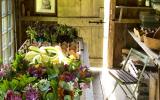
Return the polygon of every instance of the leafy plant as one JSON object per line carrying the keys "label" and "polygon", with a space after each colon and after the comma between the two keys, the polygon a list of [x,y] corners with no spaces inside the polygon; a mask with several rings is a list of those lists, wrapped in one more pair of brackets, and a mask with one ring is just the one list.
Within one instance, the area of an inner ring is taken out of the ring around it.
{"label": "leafy plant", "polygon": [[36,38],[37,33],[35,29],[36,28],[34,28],[30,26],[27,28],[26,34],[27,32],[28,36],[28,38],[29,36],[31,40],[35,40]]}
{"label": "leafy plant", "polygon": [[27,30],[26,31],[26,32],[30,38],[31,40],[35,41],[42,42],[46,41],[52,43],[52,44],[66,41],[67,42],[75,41],[73,40],[76,39],[78,37],[76,29],[72,27],[66,25],[56,24],[52,24],[50,25],[44,24],[37,22],[35,24],[28,26]]}
{"label": "leafy plant", "polygon": [[25,87],[29,84],[33,82],[38,78],[34,77],[28,77],[28,76],[24,74],[24,75],[21,76],[16,79],[19,81],[19,85],[17,90],[21,91],[21,90],[25,89],[23,88]]}
{"label": "leafy plant", "polygon": [[57,31],[56,29],[57,38],[57,42],[61,42],[61,43],[65,41],[67,42],[71,42],[78,37],[77,34],[77,32],[75,28],[67,26],[68,25],[57,25]]}
{"label": "leafy plant", "polygon": [[17,71],[26,70],[28,68],[28,64],[30,64],[24,59],[24,55],[23,54],[19,54],[17,53],[15,57],[15,59],[12,63],[12,68],[13,68]]}

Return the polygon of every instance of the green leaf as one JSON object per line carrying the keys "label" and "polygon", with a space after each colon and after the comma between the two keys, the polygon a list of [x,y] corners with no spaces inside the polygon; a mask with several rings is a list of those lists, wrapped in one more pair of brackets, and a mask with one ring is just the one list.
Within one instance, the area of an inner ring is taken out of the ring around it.
{"label": "green leaf", "polygon": [[58,76],[59,72],[59,70],[57,66],[52,64],[53,63],[48,62],[47,67],[48,65],[47,70],[47,72],[49,80],[52,79],[53,79]]}
{"label": "green leaf", "polygon": [[10,87],[12,90],[16,90],[16,89],[19,85],[19,81],[15,79],[13,79],[10,83]]}
{"label": "green leaf", "polygon": [[36,77],[29,77],[26,75],[24,75],[18,78],[19,82],[19,86],[21,90],[22,89],[28,84],[31,83],[37,79]]}
{"label": "green leaf", "polygon": [[50,83],[53,89],[59,88],[58,87],[58,81],[54,80],[51,80]]}
{"label": "green leaf", "polygon": [[[4,96],[7,91],[9,88],[9,82],[7,80],[3,80],[0,84],[0,98]],[[4,99],[2,99],[2,100],[3,100]],[[0,100],[1,100],[1,99],[0,99]]]}
{"label": "green leaf", "polygon": [[64,98],[64,100],[72,100],[70,95],[65,95]]}
{"label": "green leaf", "polygon": [[50,82],[47,80],[43,79],[39,81],[37,87],[38,85],[38,88],[42,91],[48,91],[50,86]]}
{"label": "green leaf", "polygon": [[56,99],[53,93],[48,93],[46,96],[46,100],[57,100],[57,97]]}
{"label": "green leaf", "polygon": [[76,69],[80,67],[79,66],[81,65],[81,62],[78,60],[74,60],[70,62],[72,63],[69,64],[69,70],[71,71]]}
{"label": "green leaf", "polygon": [[0,90],[0,100],[4,100],[5,94],[6,93]]}

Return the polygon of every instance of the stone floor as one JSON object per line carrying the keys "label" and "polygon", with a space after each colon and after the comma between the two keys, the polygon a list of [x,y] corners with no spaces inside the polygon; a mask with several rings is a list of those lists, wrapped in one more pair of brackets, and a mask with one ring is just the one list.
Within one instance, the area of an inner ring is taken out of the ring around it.
{"label": "stone floor", "polygon": [[[91,69],[93,73],[94,79],[92,83],[93,89],[92,88],[93,92],[93,96],[92,94],[93,98],[91,99],[96,100],[128,100],[128,99],[125,95],[123,91],[122,91],[120,87],[117,87],[114,93],[111,96],[111,90],[112,92],[115,82],[115,80],[109,75],[108,70],[108,69],[99,68],[95,68],[91,67]],[[92,100],[90,99],[85,99],[88,100]]]}

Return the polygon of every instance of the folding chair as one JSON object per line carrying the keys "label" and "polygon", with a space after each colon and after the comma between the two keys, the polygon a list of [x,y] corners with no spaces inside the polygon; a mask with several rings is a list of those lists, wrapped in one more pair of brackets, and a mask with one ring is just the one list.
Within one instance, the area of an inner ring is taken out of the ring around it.
{"label": "folding chair", "polygon": [[[143,76],[143,74],[145,70],[146,66],[149,61],[149,57],[142,53],[132,48],[131,48],[129,53],[126,59],[124,64],[123,65],[121,69],[117,70],[113,69],[109,70],[110,75],[116,80],[116,83],[113,90],[111,94],[113,93],[118,85],[120,86],[128,98],[133,99],[137,100],[136,99],[136,94],[135,96],[136,90],[137,90],[141,80]],[[128,71],[126,71],[127,67],[129,66],[126,66],[130,63],[131,55],[136,56],[138,60],[142,61],[144,64],[144,65],[140,73],[138,73],[137,77],[135,77]],[[127,86],[132,85],[130,84],[135,84],[135,86],[133,90],[131,90],[131,88]],[[130,92],[130,97],[129,95]]]}

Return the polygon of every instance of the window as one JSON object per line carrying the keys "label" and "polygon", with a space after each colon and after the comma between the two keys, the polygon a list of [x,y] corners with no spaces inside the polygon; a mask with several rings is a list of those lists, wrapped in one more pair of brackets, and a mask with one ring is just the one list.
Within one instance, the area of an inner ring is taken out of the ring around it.
{"label": "window", "polygon": [[10,63],[12,61],[14,54],[14,32],[13,17],[14,16],[13,9],[13,0],[1,0],[0,3],[1,1],[0,5],[1,3],[1,14],[0,18],[1,17],[0,21],[1,23],[0,27],[1,31],[0,40],[1,40],[0,45],[1,46],[0,49],[2,50],[0,50],[3,61],[3,63]]}

